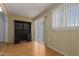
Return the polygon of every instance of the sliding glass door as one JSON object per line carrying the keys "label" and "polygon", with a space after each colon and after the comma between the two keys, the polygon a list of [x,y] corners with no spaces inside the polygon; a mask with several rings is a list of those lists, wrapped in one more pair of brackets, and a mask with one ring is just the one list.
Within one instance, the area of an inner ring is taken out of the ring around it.
{"label": "sliding glass door", "polygon": [[35,33],[36,33],[35,37],[36,41],[38,41],[40,43],[45,44],[44,33],[44,20],[45,19],[41,18],[35,21]]}
{"label": "sliding glass door", "polygon": [[0,53],[4,47],[5,41],[5,21],[4,16],[2,12],[0,12]]}

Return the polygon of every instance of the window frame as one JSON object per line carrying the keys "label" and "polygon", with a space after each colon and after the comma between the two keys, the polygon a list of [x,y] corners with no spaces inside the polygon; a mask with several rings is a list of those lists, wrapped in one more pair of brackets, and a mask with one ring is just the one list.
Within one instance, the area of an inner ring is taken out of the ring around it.
{"label": "window frame", "polygon": [[[73,3],[67,3],[65,4],[63,4],[59,6],[51,11],[52,15],[51,13],[51,22],[52,30],[55,31],[67,31],[65,30],[70,31],[74,30],[73,31],[75,30],[79,30],[79,26],[76,26],[70,27],[70,23],[69,22],[69,27],[66,26],[66,18],[65,18],[64,22],[65,20],[65,26],[64,27],[54,28],[53,25],[53,13],[54,11],[62,9],[62,8],[66,8],[66,5],[69,5],[73,4]],[[66,14],[66,12],[63,13]],[[77,3],[74,3],[74,5],[75,4]],[[79,4],[78,2],[77,4]],[[67,9],[63,9],[65,10]],[[65,17],[67,16],[63,16]],[[67,7],[68,7],[69,6],[67,6]],[[70,9],[71,9],[71,8],[70,7]],[[75,23],[74,22],[74,24],[75,24]]]}

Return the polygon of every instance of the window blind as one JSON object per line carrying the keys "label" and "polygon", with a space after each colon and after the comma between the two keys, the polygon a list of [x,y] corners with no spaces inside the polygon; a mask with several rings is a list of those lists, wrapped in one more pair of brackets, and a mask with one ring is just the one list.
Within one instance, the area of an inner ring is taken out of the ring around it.
{"label": "window blind", "polygon": [[53,20],[52,25],[53,30],[77,30],[79,26],[79,3],[70,3],[72,4],[67,4],[60,6],[62,7],[56,8],[56,9],[52,11],[52,22]]}

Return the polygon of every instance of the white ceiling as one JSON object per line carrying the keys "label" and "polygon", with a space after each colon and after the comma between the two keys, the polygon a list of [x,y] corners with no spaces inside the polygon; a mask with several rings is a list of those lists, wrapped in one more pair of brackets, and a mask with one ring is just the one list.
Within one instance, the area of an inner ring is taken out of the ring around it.
{"label": "white ceiling", "polygon": [[7,3],[3,4],[5,5],[7,11],[12,14],[16,15],[25,16],[29,16],[34,17],[38,15],[50,6],[53,4],[51,3]]}

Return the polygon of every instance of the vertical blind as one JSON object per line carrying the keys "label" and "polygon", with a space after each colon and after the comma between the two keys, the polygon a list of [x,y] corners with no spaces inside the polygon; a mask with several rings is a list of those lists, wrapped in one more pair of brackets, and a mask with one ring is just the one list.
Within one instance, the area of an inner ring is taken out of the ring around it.
{"label": "vertical blind", "polygon": [[52,19],[53,21],[52,26],[53,30],[71,30],[78,29],[79,25],[79,3],[72,3],[70,4],[69,3],[62,5],[62,6],[57,8],[52,11]]}
{"label": "vertical blind", "polygon": [[4,42],[5,40],[5,21],[4,16],[2,12],[0,12],[0,42]]}

